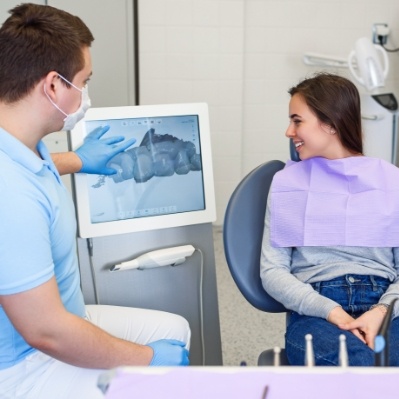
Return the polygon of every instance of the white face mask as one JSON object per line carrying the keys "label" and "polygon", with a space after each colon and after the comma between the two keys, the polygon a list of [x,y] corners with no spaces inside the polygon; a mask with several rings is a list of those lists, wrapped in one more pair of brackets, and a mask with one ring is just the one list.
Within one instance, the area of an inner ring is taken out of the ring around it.
{"label": "white face mask", "polygon": [[61,113],[65,115],[64,124],[61,130],[67,131],[72,130],[75,126],[84,116],[86,112],[91,105],[91,101],[88,94],[88,88],[86,84],[81,90],[62,76],[63,75],[57,75],[62,79],[71,85],[72,87],[81,92],[81,102],[79,107],[74,113],[68,114],[63,111],[58,105],[54,103],[48,95],[44,85],[44,91],[46,95],[49,100]]}

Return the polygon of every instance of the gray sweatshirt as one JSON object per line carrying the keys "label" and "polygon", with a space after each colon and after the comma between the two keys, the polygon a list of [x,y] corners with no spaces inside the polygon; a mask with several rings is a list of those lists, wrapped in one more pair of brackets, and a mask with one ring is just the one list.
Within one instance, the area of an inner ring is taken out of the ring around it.
{"label": "gray sweatshirt", "polygon": [[[266,213],[261,256],[260,271],[263,287],[270,295],[289,309],[304,315],[318,317],[326,319],[333,308],[339,305],[334,301],[319,294],[310,284],[316,282],[327,281],[348,274],[371,275],[389,279],[391,284],[384,295],[380,298],[380,303],[388,304],[395,298],[399,298],[399,248],[390,248],[347,247],[343,246],[329,247],[306,247],[278,248],[270,246],[270,205],[268,200]],[[399,315],[398,307],[395,307],[394,317]]]}

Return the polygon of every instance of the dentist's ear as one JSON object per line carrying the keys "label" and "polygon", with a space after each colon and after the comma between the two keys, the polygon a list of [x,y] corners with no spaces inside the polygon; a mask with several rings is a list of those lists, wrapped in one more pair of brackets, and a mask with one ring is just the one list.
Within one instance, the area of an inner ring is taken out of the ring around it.
{"label": "dentist's ear", "polygon": [[54,101],[56,101],[56,96],[57,88],[59,84],[58,73],[54,71],[52,71],[48,73],[44,79],[44,93]]}

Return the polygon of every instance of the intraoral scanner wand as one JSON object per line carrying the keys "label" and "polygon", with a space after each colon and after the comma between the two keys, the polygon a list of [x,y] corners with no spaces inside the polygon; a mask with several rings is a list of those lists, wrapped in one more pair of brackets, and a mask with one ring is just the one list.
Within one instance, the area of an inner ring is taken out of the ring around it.
{"label": "intraoral scanner wand", "polygon": [[110,271],[119,271],[133,269],[144,269],[153,268],[171,265],[172,266],[183,263],[186,259],[194,253],[195,249],[192,245],[185,245],[181,246],[166,248],[145,253],[132,260],[116,264],[111,267]]}

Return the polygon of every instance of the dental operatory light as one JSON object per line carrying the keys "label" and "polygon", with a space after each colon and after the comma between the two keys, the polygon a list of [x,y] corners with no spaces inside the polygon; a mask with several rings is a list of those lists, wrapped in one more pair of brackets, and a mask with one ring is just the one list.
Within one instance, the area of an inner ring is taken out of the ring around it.
{"label": "dental operatory light", "polygon": [[[355,44],[355,50],[351,51],[348,58],[348,64],[350,72],[357,82],[364,86],[369,91],[385,86],[385,80],[389,71],[389,60],[386,52],[382,46],[373,44],[369,39],[364,37],[357,40]],[[358,72],[358,74],[353,67],[352,60],[356,60]],[[379,51],[381,57],[377,56]]]}
{"label": "dental operatory light", "polygon": [[370,92],[379,88],[384,87],[386,78],[389,70],[389,62],[387,54],[385,50],[382,46],[374,44],[368,38],[364,37],[358,39],[355,44],[355,48],[350,53],[347,59],[333,56],[315,53],[305,53],[303,58],[304,64],[312,66],[317,66],[345,68],[349,69],[355,81],[365,87]]}

